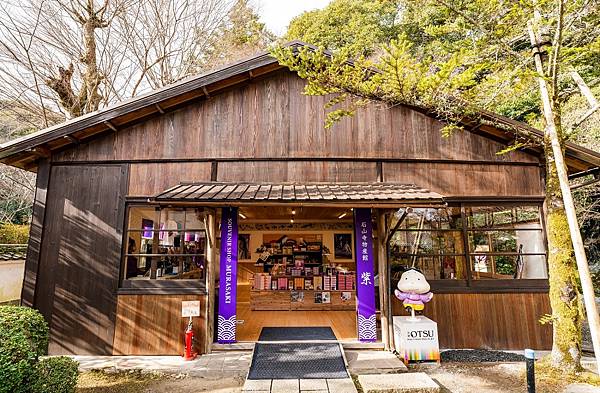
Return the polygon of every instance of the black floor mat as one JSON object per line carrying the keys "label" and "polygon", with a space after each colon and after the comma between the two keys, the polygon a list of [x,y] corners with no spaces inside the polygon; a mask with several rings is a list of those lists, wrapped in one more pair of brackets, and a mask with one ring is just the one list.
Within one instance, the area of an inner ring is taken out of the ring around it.
{"label": "black floor mat", "polygon": [[273,343],[268,344],[256,343],[248,378],[249,379],[339,379],[348,377],[342,353],[338,343],[304,343],[282,344]]}
{"label": "black floor mat", "polygon": [[271,341],[305,341],[328,340],[335,341],[336,338],[334,333],[330,327],[263,327],[258,342]]}

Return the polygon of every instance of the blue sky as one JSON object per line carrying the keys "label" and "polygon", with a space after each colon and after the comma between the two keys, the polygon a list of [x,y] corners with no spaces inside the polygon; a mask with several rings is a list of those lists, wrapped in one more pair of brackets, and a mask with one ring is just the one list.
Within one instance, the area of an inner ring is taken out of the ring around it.
{"label": "blue sky", "polygon": [[287,26],[292,18],[305,11],[321,8],[325,7],[331,0],[255,0],[260,17],[262,22],[266,24],[267,28],[277,35],[285,33]]}

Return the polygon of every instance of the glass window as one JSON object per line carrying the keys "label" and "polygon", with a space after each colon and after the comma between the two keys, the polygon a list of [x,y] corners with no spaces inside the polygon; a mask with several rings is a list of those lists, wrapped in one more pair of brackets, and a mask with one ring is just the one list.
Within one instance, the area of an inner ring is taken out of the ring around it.
{"label": "glass window", "polygon": [[402,273],[409,268],[416,267],[430,280],[451,279],[458,279],[465,280],[467,276],[461,214],[460,207],[450,207],[441,209],[423,208],[408,210],[401,209],[393,216],[391,227],[396,229],[390,238],[389,244],[390,260],[393,279],[397,280]]}
{"label": "glass window", "polygon": [[464,207],[467,226],[469,259],[473,279],[542,279],[547,278],[546,256],[540,210],[539,206],[498,206],[474,207]]}
{"label": "glass window", "polygon": [[394,229],[388,244],[393,278],[398,279],[402,272],[411,267],[415,267],[421,270],[429,280],[467,280],[467,262],[470,267],[473,279],[547,279],[546,252],[539,206],[500,205],[496,206],[464,206],[462,212],[460,207],[450,207],[439,209],[424,208],[408,210],[401,209],[393,215],[390,227]]}
{"label": "glass window", "polygon": [[132,206],[129,210],[127,233],[127,245],[124,264],[124,278],[128,280],[155,280],[190,279],[204,281],[206,254],[206,236],[203,210],[196,208],[174,208],[144,207]]}

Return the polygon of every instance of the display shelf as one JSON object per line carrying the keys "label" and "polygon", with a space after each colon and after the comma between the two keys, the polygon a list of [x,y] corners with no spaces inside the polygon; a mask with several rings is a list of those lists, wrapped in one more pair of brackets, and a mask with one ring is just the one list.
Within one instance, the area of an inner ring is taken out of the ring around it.
{"label": "display shelf", "polygon": [[[252,289],[250,302],[251,310],[256,311],[289,311],[293,310],[312,311],[348,311],[355,310],[356,306],[356,290],[350,290],[345,291],[341,290],[256,290]],[[315,303],[315,293],[330,293],[330,303]],[[303,301],[291,301],[291,292],[303,293]],[[341,294],[344,292],[350,293],[350,299],[346,300],[342,300]]]}

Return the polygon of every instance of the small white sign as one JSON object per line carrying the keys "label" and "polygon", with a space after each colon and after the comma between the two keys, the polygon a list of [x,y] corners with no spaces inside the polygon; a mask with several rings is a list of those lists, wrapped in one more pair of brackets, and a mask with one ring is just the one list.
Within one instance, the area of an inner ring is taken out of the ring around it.
{"label": "small white sign", "polygon": [[200,301],[182,301],[182,317],[196,317],[200,316]]}

